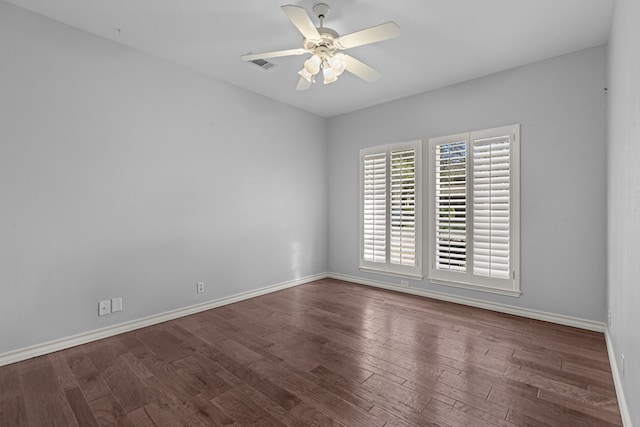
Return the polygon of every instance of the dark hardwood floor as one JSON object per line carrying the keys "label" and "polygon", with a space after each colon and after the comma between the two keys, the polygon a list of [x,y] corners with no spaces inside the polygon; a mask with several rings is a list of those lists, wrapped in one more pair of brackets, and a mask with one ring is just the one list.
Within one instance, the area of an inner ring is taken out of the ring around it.
{"label": "dark hardwood floor", "polygon": [[620,417],[603,334],[332,280],[326,279],[0,368],[0,426],[181,426],[239,425],[264,426],[365,426],[621,426]]}

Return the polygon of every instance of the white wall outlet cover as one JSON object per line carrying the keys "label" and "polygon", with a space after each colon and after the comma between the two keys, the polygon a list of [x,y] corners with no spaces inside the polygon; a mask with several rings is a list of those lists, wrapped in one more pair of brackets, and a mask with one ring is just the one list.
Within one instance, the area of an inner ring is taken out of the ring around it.
{"label": "white wall outlet cover", "polygon": [[204,282],[198,282],[197,287],[197,293],[201,293],[204,292]]}
{"label": "white wall outlet cover", "polygon": [[111,300],[105,300],[99,302],[99,316],[107,315],[111,313]]}
{"label": "white wall outlet cover", "polygon": [[123,309],[123,304],[122,297],[117,297],[119,298],[113,298],[111,301],[111,311],[113,312],[122,311]]}

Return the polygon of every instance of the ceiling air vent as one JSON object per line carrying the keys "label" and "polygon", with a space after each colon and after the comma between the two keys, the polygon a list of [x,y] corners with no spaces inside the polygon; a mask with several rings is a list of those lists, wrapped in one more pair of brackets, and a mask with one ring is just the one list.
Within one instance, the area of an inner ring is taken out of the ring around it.
{"label": "ceiling air vent", "polygon": [[263,59],[256,59],[254,60],[248,61],[258,66],[263,69],[267,70],[275,66],[275,64],[269,62]]}

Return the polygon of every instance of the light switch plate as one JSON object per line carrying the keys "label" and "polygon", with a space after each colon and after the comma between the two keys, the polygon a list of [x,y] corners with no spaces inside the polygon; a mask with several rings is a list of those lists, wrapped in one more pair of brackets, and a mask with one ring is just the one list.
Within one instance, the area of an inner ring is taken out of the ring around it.
{"label": "light switch plate", "polygon": [[123,309],[123,304],[122,297],[118,297],[116,298],[112,298],[111,301],[111,311],[113,312],[122,311]]}

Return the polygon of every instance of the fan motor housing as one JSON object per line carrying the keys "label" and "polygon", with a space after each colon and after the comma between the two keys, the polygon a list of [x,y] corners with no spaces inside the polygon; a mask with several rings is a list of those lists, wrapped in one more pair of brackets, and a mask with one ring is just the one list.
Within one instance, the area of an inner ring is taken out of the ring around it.
{"label": "fan motor housing", "polygon": [[317,30],[321,37],[321,41],[312,41],[305,38],[303,42],[303,45],[305,49],[311,52],[319,50],[327,51],[333,53],[338,49],[335,43],[335,39],[339,38],[339,34],[334,30],[330,28],[324,27],[318,27]]}

